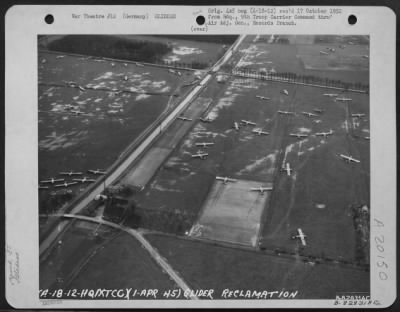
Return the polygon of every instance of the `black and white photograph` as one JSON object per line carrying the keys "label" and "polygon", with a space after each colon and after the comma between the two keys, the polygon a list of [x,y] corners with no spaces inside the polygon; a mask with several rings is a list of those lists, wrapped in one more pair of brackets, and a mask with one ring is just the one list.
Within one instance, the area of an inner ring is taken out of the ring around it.
{"label": "black and white photograph", "polygon": [[181,289],[184,297],[196,297],[200,299],[255,299],[260,298],[333,299],[341,293],[357,293],[369,297],[370,205],[369,36],[297,35],[52,35],[38,36],[38,81],[40,272],[40,295],[44,298],[61,289],[63,299],[81,295],[85,289],[135,289],[131,296],[137,299],[175,299]]}
{"label": "black and white photograph", "polygon": [[[180,6],[14,6],[6,15],[5,155],[6,235],[6,300],[12,307],[54,309],[81,308],[366,308],[389,307],[396,298],[396,186],[395,15],[387,7],[346,7]],[[25,17],[25,27],[18,22]]]}

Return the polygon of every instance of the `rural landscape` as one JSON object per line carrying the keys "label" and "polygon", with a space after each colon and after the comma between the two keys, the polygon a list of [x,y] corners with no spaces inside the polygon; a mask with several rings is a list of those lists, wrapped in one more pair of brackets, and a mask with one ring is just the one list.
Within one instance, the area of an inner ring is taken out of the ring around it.
{"label": "rural landscape", "polygon": [[369,36],[298,35],[43,35],[38,37],[38,205],[40,249],[40,299],[123,299],[90,295],[88,290],[109,289],[122,290],[130,288],[129,299],[260,299],[265,292],[277,292],[266,299],[334,299],[341,294],[352,293],[368,295],[370,291],[370,147],[369,92]]}

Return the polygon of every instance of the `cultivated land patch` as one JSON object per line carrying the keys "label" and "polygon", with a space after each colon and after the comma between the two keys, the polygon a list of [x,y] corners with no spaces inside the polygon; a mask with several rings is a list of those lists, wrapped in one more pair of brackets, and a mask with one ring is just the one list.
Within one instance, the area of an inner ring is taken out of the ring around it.
{"label": "cultivated land patch", "polygon": [[162,57],[162,61],[180,64],[180,65],[185,64],[189,65],[193,63],[204,66],[210,67],[225,53],[226,49],[234,40],[234,39],[227,40],[226,42],[211,42],[199,40],[198,41],[188,40],[183,36],[148,36],[144,35],[142,36],[120,35],[118,36],[130,40],[142,40],[167,44],[171,49],[171,51],[167,53]]}
{"label": "cultivated land patch", "polygon": [[[131,288],[140,291],[144,289],[158,289],[159,293],[178,288],[173,281],[171,281],[167,273],[163,271],[136,239],[125,233],[119,233],[119,235],[99,250],[95,256],[88,263],[82,270],[75,280],[72,281],[69,287],[79,289],[96,289],[100,288],[113,289],[120,289]],[[134,299],[153,299],[155,298],[136,297]]]}
{"label": "cultivated land patch", "polygon": [[[362,56],[368,54],[368,46],[351,46],[341,49],[334,45],[302,45],[297,48],[298,54],[304,64],[305,69],[330,70],[344,70],[365,71],[369,71],[369,61]],[[328,47],[336,51],[327,55],[321,54],[320,51],[326,52]]]}
{"label": "cultivated land patch", "polygon": [[[115,161],[122,151],[140,135],[145,129],[151,125],[162,112],[173,107],[177,97],[173,95],[179,86],[193,79],[192,72],[183,71],[181,76],[174,75],[164,68],[137,65],[128,62],[107,60],[83,56],[65,55],[61,53],[40,52],[38,74],[39,83],[38,94],[39,180],[47,180],[52,177],[58,178],[61,171],[78,171],[92,179],[98,179],[100,176],[91,176],[86,170],[99,168],[105,170]],[[66,199],[49,202],[60,192],[65,192],[65,189],[54,189],[51,184],[49,189],[40,189],[40,208],[42,212],[58,208]],[[86,188],[88,184],[75,184],[70,189],[71,193],[70,200]],[[67,181],[71,182],[75,177],[67,177]]]}
{"label": "cultivated land patch", "polygon": [[[271,73],[281,73],[288,72],[295,73],[299,75],[310,75],[348,82],[368,84],[369,80],[369,59],[364,57],[369,55],[368,45],[364,44],[355,44],[351,45],[344,42],[337,42],[324,44],[320,43],[314,44],[310,41],[306,40],[300,44],[295,44],[295,42],[285,44],[272,42],[269,37],[264,39],[262,35],[260,40],[246,42],[242,44],[236,56],[232,58],[231,62],[237,62],[237,68],[244,68]],[[339,47],[343,44],[347,44],[344,49]],[[320,51],[327,52],[327,55],[319,53]],[[329,51],[328,48],[334,49],[334,52]]]}
{"label": "cultivated land patch", "polygon": [[337,293],[350,292],[369,292],[369,272],[337,264],[314,264],[305,262],[298,258],[274,255],[242,249],[217,246],[200,241],[196,241],[161,235],[151,235],[147,234],[146,238],[182,277],[188,283],[192,289],[215,289],[215,299],[227,299],[222,296],[225,289],[234,290],[280,291],[284,289],[290,291],[298,291],[296,299],[334,299]]}
{"label": "cultivated land patch", "polygon": [[[225,183],[216,180],[203,206],[201,215],[190,231],[189,236],[200,238],[220,241],[249,246],[256,247],[258,234],[260,227],[260,220],[265,204],[269,197],[269,192],[260,193],[249,189],[261,186],[259,181],[238,180],[237,182],[223,184]],[[263,183],[262,187],[271,187],[272,183]]]}
{"label": "cultivated land patch", "polygon": [[[120,289],[131,288],[139,290],[146,289],[157,289],[161,292],[165,290],[172,290],[177,287],[155,262],[137,240],[128,234],[106,226],[84,221],[68,221],[72,223],[63,238],[46,258],[40,262],[40,287],[53,290],[62,289],[66,291],[73,289],[91,289],[95,290],[100,288],[111,289]],[[136,299],[147,299],[142,297]]]}
{"label": "cultivated land patch", "polygon": [[[213,289],[221,295],[225,289],[272,290],[299,290],[297,299],[333,299],[338,292],[368,292],[370,288],[368,266],[369,259],[358,255],[361,240],[366,241],[365,253],[369,253],[369,239],[359,235],[351,206],[365,204],[369,207],[369,95],[327,90],[306,86],[231,77],[224,83],[211,82],[202,95],[183,115],[193,118],[192,122],[176,120],[162,138],[151,147],[150,158],[141,158],[129,183],[136,185],[138,181],[146,185],[144,190],[134,195],[135,205],[132,226],[180,235],[145,234],[149,241],[193,289]],[[316,64],[319,69],[305,69],[300,55],[317,54],[320,47],[308,50],[298,44],[260,43],[249,35],[229,63],[239,62],[240,66],[279,72],[287,71],[305,74],[315,71],[317,76],[354,81],[368,80],[368,72],[359,68],[334,70],[334,66],[321,62]],[[149,260],[126,241],[122,241],[98,262],[92,262],[91,273],[80,280],[86,284],[86,279],[110,281],[117,288],[120,277],[112,270],[103,272],[104,266],[117,260],[124,278],[128,278],[132,256],[139,262],[137,276],[147,271],[140,262]],[[78,255],[90,247],[89,238],[80,236],[64,244]],[[301,227],[307,236],[307,246],[303,246],[299,240],[291,238]],[[362,162],[356,164],[346,163],[339,157],[339,153],[350,154]],[[257,123],[255,127],[242,125],[238,131],[232,128],[233,123],[244,119]],[[250,187],[269,186],[273,185],[275,190],[262,194],[250,191]],[[216,175],[241,179],[234,183],[223,184],[215,179]],[[210,154],[205,160],[193,159],[191,155],[200,149]],[[350,97],[352,102],[337,101],[323,93],[337,93],[339,97]],[[200,111],[205,111],[203,116],[211,119],[212,123],[201,123],[194,118]],[[293,171],[290,176],[276,169],[289,162]],[[271,134],[258,136],[251,131],[256,127]],[[316,132],[333,130],[329,137],[316,136]],[[69,267],[80,264],[76,258],[64,263]],[[59,272],[56,267],[46,279],[51,280]],[[294,138],[290,133],[307,134],[306,138]],[[200,142],[214,142],[208,147],[195,146]],[[277,110],[292,111],[293,115],[280,115]],[[55,144],[74,142],[61,137]],[[362,118],[352,117],[355,113],[366,114]],[[303,112],[313,112],[317,116],[309,117]],[[57,259],[62,262],[66,254],[60,254]],[[266,96],[270,100],[263,100],[256,96]],[[369,234],[369,225],[363,228]],[[76,241],[81,242],[79,246],[72,245]],[[344,67],[353,65],[345,62]]]}

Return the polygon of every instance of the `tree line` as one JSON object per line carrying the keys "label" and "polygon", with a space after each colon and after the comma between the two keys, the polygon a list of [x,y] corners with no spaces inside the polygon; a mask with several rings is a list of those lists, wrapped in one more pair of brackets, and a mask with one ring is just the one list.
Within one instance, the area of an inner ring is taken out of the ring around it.
{"label": "tree line", "polygon": [[206,42],[224,44],[230,45],[234,43],[238,37],[238,35],[160,35],[158,36],[154,36],[156,37],[169,38],[181,40],[195,41],[202,42]]}
{"label": "tree line", "polygon": [[281,73],[274,72],[258,71],[251,69],[247,68],[243,68],[239,69],[235,68],[232,71],[233,74],[244,76],[251,77],[263,80],[280,80],[295,83],[300,83],[312,85],[317,85],[329,87],[333,87],[342,89],[347,90],[356,90],[365,92],[369,94],[369,84],[365,84],[358,82],[345,82],[338,79],[334,79],[312,75],[308,75],[298,74],[290,72],[279,72]]}
{"label": "tree line", "polygon": [[49,50],[94,56],[145,62],[153,63],[159,61],[162,56],[172,51],[172,47],[164,43],[145,40],[130,40],[118,37],[103,35],[70,35],[48,43],[47,47]]}

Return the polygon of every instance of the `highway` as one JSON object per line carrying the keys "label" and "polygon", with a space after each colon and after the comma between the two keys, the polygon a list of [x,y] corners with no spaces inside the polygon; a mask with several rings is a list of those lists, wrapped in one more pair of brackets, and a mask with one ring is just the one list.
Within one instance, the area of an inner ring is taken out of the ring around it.
{"label": "highway", "polygon": [[[136,149],[135,149],[120,162],[118,166],[114,167],[112,172],[108,172],[104,179],[103,183],[100,183],[89,192],[68,212],[71,214],[75,214],[81,211],[99,194],[104,190],[104,185],[109,185],[116,181],[134,161],[138,159],[142,154],[161,134],[160,129],[166,129],[175,119],[184,108],[195,99],[211,80],[211,76],[223,65],[228,61],[245,37],[245,35],[241,35],[233,45],[229,48],[221,59],[214,64],[210,71],[198,84],[164,120],[160,123],[160,127],[156,127],[139,145]],[[61,223],[58,227],[51,232],[40,244],[39,253],[40,256],[52,245],[60,233],[62,233],[67,225],[66,223]]]}
{"label": "highway", "polygon": [[[178,274],[158,252],[152,246],[139,232],[133,229],[104,220],[100,218],[96,218],[78,215],[70,214],[56,214],[51,216],[66,218],[74,219],[91,222],[97,223],[111,227],[125,232],[132,236],[140,242],[144,248],[148,251],[151,256],[161,267],[175,282],[183,291],[190,294],[193,293],[190,288],[185,282]],[[199,299],[195,296],[191,296],[190,299]]]}

